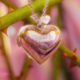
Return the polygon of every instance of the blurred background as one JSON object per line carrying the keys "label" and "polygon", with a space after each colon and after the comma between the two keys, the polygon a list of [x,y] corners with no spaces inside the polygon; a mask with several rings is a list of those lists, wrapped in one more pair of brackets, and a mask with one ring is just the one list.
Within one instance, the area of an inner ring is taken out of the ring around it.
{"label": "blurred background", "polygon": [[[51,22],[49,23],[56,25],[61,29],[62,33],[62,43],[66,46],[73,51],[76,47],[78,49],[77,52],[78,54],[76,55],[80,56],[80,38],[80,0],[63,0],[58,4],[57,4],[50,9],[48,13],[51,17]],[[28,65],[28,71],[27,69],[26,79],[24,80],[80,80],[80,67],[76,66],[74,67],[70,67],[70,60],[68,59],[63,59],[60,54],[57,53],[55,54],[41,65],[33,61],[32,63]],[[27,58],[27,57],[23,49],[19,47],[18,46],[16,42],[16,38],[19,30],[20,28],[21,27],[28,23],[29,22],[24,22],[23,20],[18,22],[8,27],[6,31],[7,33],[5,40],[6,40],[7,49],[9,49],[7,53],[11,65],[12,71],[14,74],[16,78],[16,80],[19,80],[19,78],[22,74],[22,68],[25,66],[23,66]],[[22,7],[28,4],[28,0],[0,0],[0,17],[2,17],[7,14],[11,11],[15,11],[11,7],[7,5],[7,3],[12,4],[13,4],[18,8]],[[7,62],[6,61],[4,54],[3,56],[4,50],[2,45],[2,41],[0,39],[0,80],[11,80]],[[25,79],[20,79],[23,80]],[[61,53],[60,51],[59,53]],[[4,31],[5,33],[5,30]]]}

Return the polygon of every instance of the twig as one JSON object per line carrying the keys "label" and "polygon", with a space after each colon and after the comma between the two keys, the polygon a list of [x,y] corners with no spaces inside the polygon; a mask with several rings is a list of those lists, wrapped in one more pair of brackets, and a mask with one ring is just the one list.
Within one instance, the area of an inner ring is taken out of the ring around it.
{"label": "twig", "polygon": [[10,48],[9,41],[6,35],[2,32],[0,32],[1,42],[2,40],[2,45],[3,53],[7,63],[10,74],[10,79],[12,80],[16,80],[13,72],[12,73],[12,69],[8,55],[10,52]]}
{"label": "twig", "polygon": [[[53,76],[52,80],[58,80],[59,78],[60,71],[63,72],[64,76],[65,76],[65,80],[72,80],[71,77],[71,76],[66,66],[65,67],[66,63],[65,61],[62,57],[62,53],[61,55],[62,51],[61,50],[57,50],[55,54],[53,60],[54,58],[54,67]],[[62,7],[61,9],[61,3],[59,3],[58,5],[57,3],[58,11],[58,16],[57,21],[57,25],[61,30],[62,26],[62,9],[61,11]]]}
{"label": "twig", "polygon": [[61,43],[60,50],[64,53],[66,53],[68,58],[72,60],[72,62],[73,62],[78,66],[80,66],[80,59],[77,55],[77,53],[74,53],[74,52],[70,50],[62,44]]}
{"label": "twig", "polygon": [[[27,16],[28,18],[31,14],[31,11],[29,6],[27,5],[24,7],[20,8],[13,12],[8,14],[5,16],[1,18],[0,19],[1,23],[0,24],[0,30],[1,30],[5,28],[7,27],[5,26],[8,26],[16,22],[26,18],[28,19]],[[32,3],[32,4],[35,11],[38,12],[42,10],[44,6],[46,0],[39,0]],[[62,1],[63,0],[50,0],[49,5],[50,6],[52,6]]]}
{"label": "twig", "polygon": [[32,60],[31,59],[27,57],[25,61],[24,66],[23,66],[21,74],[18,80],[26,80],[27,75],[32,62]]}
{"label": "twig", "polygon": [[61,57],[59,53],[61,52],[58,50],[57,50],[53,57],[53,62],[54,60],[53,65],[54,66],[53,73],[52,80],[58,80],[60,70],[61,58],[59,57]]}

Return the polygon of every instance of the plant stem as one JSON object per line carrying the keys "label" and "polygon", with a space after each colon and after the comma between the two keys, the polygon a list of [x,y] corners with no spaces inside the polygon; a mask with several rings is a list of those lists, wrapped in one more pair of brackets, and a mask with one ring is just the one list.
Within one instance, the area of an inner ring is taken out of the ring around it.
{"label": "plant stem", "polygon": [[23,67],[22,70],[20,77],[19,76],[18,80],[26,80],[27,75],[30,67],[32,63],[32,60],[31,59],[27,57],[26,59]]}
{"label": "plant stem", "polygon": [[54,56],[54,73],[53,71],[54,76],[53,74],[53,79],[51,80],[59,80],[59,77],[60,71],[63,72],[63,73],[65,77],[64,79],[67,80],[72,80],[71,77],[70,73],[67,67],[65,66],[67,65],[64,59],[62,59],[62,55],[60,50],[57,50]]}
{"label": "plant stem", "polygon": [[[57,50],[53,58],[54,63],[53,67],[54,66],[53,76],[52,80],[58,80],[59,79],[60,67],[59,65],[61,64],[61,57],[60,53],[62,53],[58,50]],[[61,17],[61,7],[59,5],[61,4],[57,4],[58,11],[57,22],[56,20],[57,24],[57,25],[61,30],[62,26],[62,24],[61,20],[62,22]]]}
{"label": "plant stem", "polygon": [[58,3],[57,5],[58,11],[57,24],[57,25],[61,30],[62,28],[62,10],[61,3]]}
{"label": "plant stem", "polygon": [[[8,26],[16,22],[26,18],[28,19],[27,16],[28,18],[31,14],[31,11],[29,6],[27,5],[23,7],[18,9],[17,10],[13,12],[8,14],[5,16],[1,18],[0,19],[0,23],[1,21],[0,26],[0,30],[4,29],[4,27],[5,29],[7,25]],[[35,11],[38,12],[42,10],[46,1],[47,0],[39,0],[32,3],[32,4]],[[52,6],[62,1],[63,0],[50,0],[49,5],[50,6]]]}
{"label": "plant stem", "polygon": [[12,71],[11,65],[10,62],[8,55],[10,52],[10,51],[9,38],[2,32],[0,32],[0,35],[2,43],[3,54],[6,60],[10,74],[10,79],[12,80],[16,80],[13,72]]}
{"label": "plant stem", "polygon": [[58,80],[59,79],[58,76],[59,78],[60,67],[61,66],[59,66],[61,62],[60,57],[60,53],[59,55],[60,51],[58,50],[57,50],[53,57],[53,62],[54,60],[53,64],[54,68],[53,73],[52,80]]}
{"label": "plant stem", "polygon": [[[78,66],[80,66],[80,59],[77,55],[77,59],[74,59],[73,56],[73,51],[70,50],[62,44],[61,43],[60,49],[64,54],[64,52],[68,55],[68,59],[69,57],[72,61],[73,62]],[[75,52],[75,54],[76,54],[76,53]]]}
{"label": "plant stem", "polygon": [[67,64],[64,58],[62,58],[62,54],[61,55],[62,52],[63,51],[59,50],[60,53],[59,53],[61,56],[60,59],[61,57],[61,69],[63,73],[64,77],[65,80],[72,80],[72,77],[69,70],[67,66],[66,67]]}
{"label": "plant stem", "polygon": [[[64,72],[63,73],[65,77],[65,80],[71,80],[71,77],[69,72],[68,71],[67,67],[66,66],[65,67],[66,63],[64,59],[62,59],[62,55],[61,52],[62,54],[61,50],[57,50],[55,54],[53,60],[54,58],[53,62],[54,60],[54,65],[53,78],[52,80],[59,80],[59,76],[60,72]],[[59,3],[58,5],[57,3],[58,11],[58,16],[57,21],[57,25],[61,30],[62,26],[62,9],[61,11],[62,7],[61,9],[61,3]]]}

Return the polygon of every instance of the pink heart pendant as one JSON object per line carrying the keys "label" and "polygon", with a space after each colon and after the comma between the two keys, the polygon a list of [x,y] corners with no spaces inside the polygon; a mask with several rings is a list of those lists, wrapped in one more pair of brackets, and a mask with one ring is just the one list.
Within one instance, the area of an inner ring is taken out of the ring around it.
{"label": "pink heart pendant", "polygon": [[29,55],[39,63],[41,63],[48,59],[51,55],[52,57],[52,53],[53,55],[54,53],[58,48],[60,44],[60,38],[61,40],[60,36],[61,37],[60,31],[56,26],[52,25],[42,25],[44,26],[40,29],[38,28],[34,25],[27,25],[23,27],[22,27],[19,32],[18,39],[18,44],[25,49],[25,50],[28,54]]}

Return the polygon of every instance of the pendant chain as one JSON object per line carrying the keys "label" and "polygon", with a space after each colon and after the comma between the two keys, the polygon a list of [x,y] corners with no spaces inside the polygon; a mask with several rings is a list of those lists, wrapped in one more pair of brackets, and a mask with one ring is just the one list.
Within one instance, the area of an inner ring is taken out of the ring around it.
{"label": "pendant chain", "polygon": [[43,10],[42,16],[44,16],[47,10],[49,1],[50,0],[46,0],[46,2],[45,6]]}
{"label": "pendant chain", "polygon": [[[32,3],[31,5],[32,0],[28,0],[29,5],[31,9],[32,15],[34,15],[33,19],[34,17],[34,21],[35,19],[37,24],[38,22],[38,26],[42,24],[41,23],[39,19],[38,20],[38,15],[36,15],[34,9],[33,11]],[[49,1],[50,0],[46,0],[46,3],[43,9],[42,15],[40,16],[44,16],[46,13]]]}
{"label": "pendant chain", "polygon": [[31,4],[32,0],[28,0],[29,5],[31,9],[32,14],[36,14],[35,13]]}

